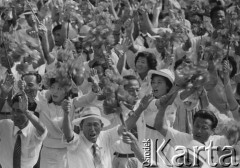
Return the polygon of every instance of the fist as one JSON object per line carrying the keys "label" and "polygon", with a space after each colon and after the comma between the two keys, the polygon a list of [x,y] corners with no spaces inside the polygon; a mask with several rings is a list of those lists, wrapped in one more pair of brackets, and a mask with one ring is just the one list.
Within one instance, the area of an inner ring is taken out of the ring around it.
{"label": "fist", "polygon": [[72,106],[70,99],[66,100],[65,99],[62,103],[62,105],[61,105],[63,110],[65,114],[69,114],[71,112]]}

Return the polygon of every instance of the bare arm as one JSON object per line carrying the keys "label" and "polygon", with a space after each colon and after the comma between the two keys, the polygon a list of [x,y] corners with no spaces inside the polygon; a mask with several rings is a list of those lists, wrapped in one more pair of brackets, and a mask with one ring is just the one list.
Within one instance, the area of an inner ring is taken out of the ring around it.
{"label": "bare arm", "polygon": [[71,104],[70,100],[64,100],[63,104],[62,102],[62,107],[64,112],[63,125],[63,130],[64,136],[67,141],[68,142],[69,142],[73,139],[74,135],[74,134],[71,123],[69,114],[72,108],[71,109]]}

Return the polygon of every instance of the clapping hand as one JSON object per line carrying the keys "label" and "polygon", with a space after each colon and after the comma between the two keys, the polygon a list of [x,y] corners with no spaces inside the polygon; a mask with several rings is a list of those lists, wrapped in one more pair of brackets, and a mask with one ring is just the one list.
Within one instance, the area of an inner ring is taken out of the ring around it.
{"label": "clapping hand", "polygon": [[97,70],[93,69],[90,70],[90,75],[89,80],[93,85],[92,86],[92,90],[94,93],[98,93],[100,90],[99,84],[100,80],[97,73]]}
{"label": "clapping hand", "polygon": [[28,98],[25,92],[23,91],[21,91],[22,95],[20,97],[19,107],[22,112],[27,112],[28,108]]}
{"label": "clapping hand", "polygon": [[11,74],[7,74],[5,81],[0,85],[1,90],[3,93],[4,94],[8,94],[12,88],[14,83],[14,76]]}

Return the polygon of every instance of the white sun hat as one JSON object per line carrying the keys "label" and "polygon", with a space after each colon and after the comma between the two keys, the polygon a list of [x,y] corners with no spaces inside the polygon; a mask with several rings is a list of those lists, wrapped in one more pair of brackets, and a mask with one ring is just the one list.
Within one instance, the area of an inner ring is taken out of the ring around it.
{"label": "white sun hat", "polygon": [[148,78],[150,83],[152,79],[152,75],[154,74],[165,77],[170,80],[170,81],[173,85],[175,78],[175,77],[172,71],[168,69],[162,69],[158,70],[150,70],[148,73]]}
{"label": "white sun hat", "polygon": [[89,118],[97,118],[101,120],[104,125],[104,127],[105,127],[110,125],[110,121],[107,119],[101,116],[101,113],[99,108],[95,107],[88,107],[84,109],[81,113],[79,118],[73,120],[73,124],[79,126],[79,124],[80,124],[82,120]]}

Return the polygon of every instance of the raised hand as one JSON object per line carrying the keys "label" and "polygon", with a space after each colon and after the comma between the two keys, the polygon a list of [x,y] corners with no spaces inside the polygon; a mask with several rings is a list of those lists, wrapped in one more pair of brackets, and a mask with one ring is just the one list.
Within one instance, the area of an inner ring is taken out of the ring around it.
{"label": "raised hand", "polygon": [[46,35],[47,35],[47,29],[45,25],[43,24],[39,24],[38,29],[39,34],[42,38],[43,37]]}
{"label": "raised hand", "polygon": [[28,108],[28,98],[25,92],[23,91],[21,91],[22,95],[20,97],[19,107],[22,112],[27,112]]}
{"label": "raised hand", "polygon": [[22,91],[24,91],[26,86],[26,82],[22,80],[19,80],[18,83],[18,88]]}
{"label": "raised hand", "polygon": [[230,74],[230,68],[229,61],[228,60],[224,60],[222,66],[223,67],[223,71],[224,83],[226,83],[230,81],[229,72]]}
{"label": "raised hand", "polygon": [[94,93],[98,93],[100,90],[99,84],[100,80],[97,73],[97,70],[93,69],[91,69],[90,72],[90,78],[89,76],[90,83],[91,81],[93,85],[92,86],[92,90]]}
{"label": "raised hand", "polygon": [[67,101],[66,99],[62,102],[61,106],[64,112],[64,113],[68,115],[71,111],[72,109],[72,105],[70,99],[70,97]]}
{"label": "raised hand", "polygon": [[11,74],[7,74],[5,81],[0,85],[1,91],[2,92],[4,93],[2,94],[8,94],[12,88],[14,83],[14,79],[15,80],[13,75]]}
{"label": "raised hand", "polygon": [[174,101],[177,95],[180,88],[177,86],[173,86],[169,92],[165,95],[160,98],[160,99],[156,101],[156,105],[158,108],[161,107],[166,107],[172,104]]}
{"label": "raised hand", "polygon": [[144,96],[140,102],[139,106],[138,109],[139,107],[142,111],[146,110],[149,105],[154,98],[152,94],[150,94],[145,96]]}
{"label": "raised hand", "polygon": [[124,143],[128,144],[132,144],[137,142],[137,139],[132,133],[128,132],[123,132],[122,135],[122,139]]}

